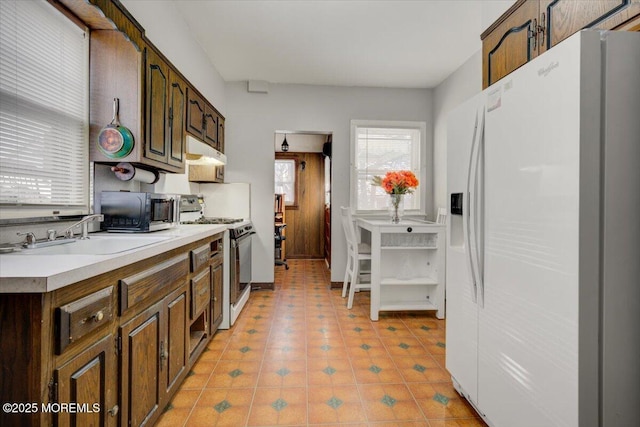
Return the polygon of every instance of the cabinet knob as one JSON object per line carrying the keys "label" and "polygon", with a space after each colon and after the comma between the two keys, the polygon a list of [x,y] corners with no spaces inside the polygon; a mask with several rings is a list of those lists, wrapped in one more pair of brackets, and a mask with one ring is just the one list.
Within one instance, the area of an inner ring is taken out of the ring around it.
{"label": "cabinet knob", "polygon": [[108,414],[109,413],[111,417],[115,417],[118,413],[119,411],[119,407],[120,406],[116,405],[114,407],[108,410]]}
{"label": "cabinet knob", "polygon": [[104,315],[102,311],[98,311],[93,317],[93,320],[96,322],[100,322],[104,317]]}
{"label": "cabinet knob", "polygon": [[215,302],[217,302],[217,297],[214,297],[213,300]]}
{"label": "cabinet knob", "polygon": [[413,231],[412,228],[413,227],[408,227],[407,229],[407,233],[408,231],[409,233]]}

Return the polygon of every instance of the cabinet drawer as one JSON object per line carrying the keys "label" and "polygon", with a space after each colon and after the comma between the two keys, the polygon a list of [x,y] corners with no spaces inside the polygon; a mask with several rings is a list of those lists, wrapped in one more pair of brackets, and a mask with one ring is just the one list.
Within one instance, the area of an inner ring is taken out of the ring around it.
{"label": "cabinet drawer", "polygon": [[211,248],[209,244],[208,244],[201,247],[191,251],[191,272],[198,272],[201,268],[209,263],[211,256]]}
{"label": "cabinet drawer", "polygon": [[113,311],[112,296],[115,288],[111,286],[102,290],[93,293],[63,306],[57,307],[55,311],[56,333],[56,340],[55,346],[56,354],[61,354],[68,345],[78,341],[79,339],[102,326],[111,322],[113,315]]}
{"label": "cabinet drawer", "polygon": [[183,254],[170,259],[132,276],[120,280],[120,314],[137,303],[142,301],[150,297],[160,297],[172,290],[176,283],[184,283],[188,273],[188,258],[187,254]]}
{"label": "cabinet drawer", "polygon": [[195,277],[191,279],[191,315],[192,319],[206,307],[210,299],[210,271],[208,267],[207,269]]}

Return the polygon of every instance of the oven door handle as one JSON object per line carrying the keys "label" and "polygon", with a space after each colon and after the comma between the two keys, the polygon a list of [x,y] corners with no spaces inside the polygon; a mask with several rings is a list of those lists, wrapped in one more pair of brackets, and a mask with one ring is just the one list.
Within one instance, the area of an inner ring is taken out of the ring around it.
{"label": "oven door handle", "polygon": [[250,232],[238,238],[233,238],[231,239],[232,245],[233,246],[234,242],[237,246],[238,245],[245,240],[249,238],[254,234],[257,234],[254,232]]}

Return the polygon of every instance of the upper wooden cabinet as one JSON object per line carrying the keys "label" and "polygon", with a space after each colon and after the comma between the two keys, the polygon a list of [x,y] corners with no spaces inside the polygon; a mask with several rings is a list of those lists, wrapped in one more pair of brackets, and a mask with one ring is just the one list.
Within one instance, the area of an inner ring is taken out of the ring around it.
{"label": "upper wooden cabinet", "polygon": [[224,152],[224,119],[211,104],[206,101],[196,90],[190,87],[187,93],[187,120],[186,129],[188,133],[206,143],[218,151]]}
{"label": "upper wooden cabinet", "polygon": [[[219,139],[220,124],[225,120],[218,112],[181,74],[144,35],[144,30],[126,10],[120,2],[113,0],[61,0],[62,4],[70,10],[91,29],[90,58],[90,160],[103,163],[129,162],[139,166],[170,172],[183,173],[185,168],[186,131],[221,151],[223,147]],[[134,138],[134,148],[128,155],[120,157],[109,157],[97,147],[97,138],[103,128],[112,121],[114,98],[118,98],[120,124],[130,130]]]}
{"label": "upper wooden cabinet", "polygon": [[486,88],[522,65],[581,29],[588,28],[605,29],[640,30],[637,20],[640,15],[640,0],[519,0],[480,36],[483,41],[483,88]]}

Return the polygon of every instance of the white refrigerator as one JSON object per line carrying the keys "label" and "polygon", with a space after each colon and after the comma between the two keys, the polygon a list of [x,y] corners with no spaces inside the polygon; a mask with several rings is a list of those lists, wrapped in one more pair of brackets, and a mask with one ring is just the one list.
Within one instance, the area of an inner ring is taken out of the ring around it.
{"label": "white refrigerator", "polygon": [[451,215],[447,227],[446,364],[458,392],[467,398],[491,427],[603,426],[610,427],[639,425],[640,421],[640,33],[584,31],[572,36],[455,109],[448,117],[447,186]]}

